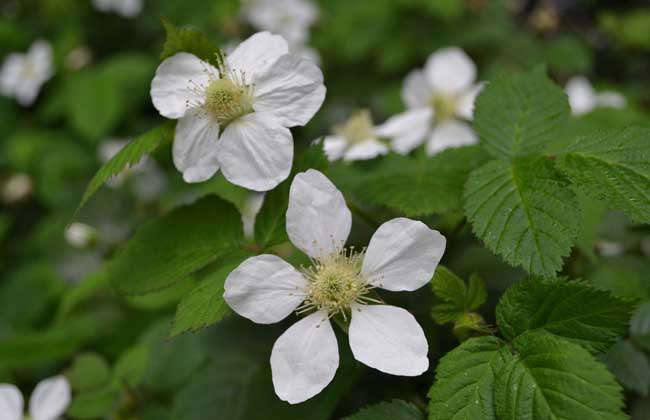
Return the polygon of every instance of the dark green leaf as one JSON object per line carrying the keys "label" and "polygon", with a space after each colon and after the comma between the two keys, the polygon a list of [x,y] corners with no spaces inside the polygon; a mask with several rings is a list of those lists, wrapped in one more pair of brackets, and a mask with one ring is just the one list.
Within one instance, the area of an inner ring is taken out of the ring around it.
{"label": "dark green leaf", "polygon": [[344,420],[424,420],[424,415],[414,405],[401,400],[394,400],[390,402],[384,402],[367,407],[361,410],[357,413],[351,416],[345,417]]}
{"label": "dark green leaf", "polygon": [[634,391],[646,397],[650,386],[650,364],[648,361],[647,356],[628,341],[620,341],[609,350],[605,357],[605,362],[610,370],[615,374],[621,384],[626,388]]}

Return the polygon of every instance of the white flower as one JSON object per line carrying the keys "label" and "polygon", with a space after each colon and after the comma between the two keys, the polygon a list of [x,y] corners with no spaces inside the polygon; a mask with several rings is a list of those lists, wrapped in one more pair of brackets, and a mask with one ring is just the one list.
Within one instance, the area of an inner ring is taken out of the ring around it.
{"label": "white flower", "polygon": [[86,224],[82,223],[74,222],[69,225],[64,232],[64,236],[67,242],[72,246],[78,248],[83,248],[89,245],[96,236],[96,232],[94,228]]}
{"label": "white flower", "polygon": [[244,2],[244,6],[242,10],[245,18],[252,26],[259,30],[272,32],[283,36],[290,46],[299,46],[307,43],[309,36],[309,27],[315,22],[318,17],[319,11],[317,5],[311,1],[307,0],[249,0]]}
{"label": "white flower", "polygon": [[160,113],[167,118],[178,119],[173,147],[174,165],[181,171],[186,182],[200,182],[209,179],[221,168],[226,179],[233,183],[255,191],[266,191],[275,187],[289,175],[293,157],[293,141],[289,127],[305,125],[322,105],[325,95],[322,72],[316,65],[289,53],[287,43],[282,37],[261,31],[244,41],[225,59],[220,59],[220,70],[190,54],[181,52],[167,59],[158,67],[151,89],[153,103]]}
{"label": "white flower", "polygon": [[32,178],[28,175],[23,173],[18,173],[10,176],[6,181],[2,187],[1,193],[3,201],[7,203],[14,203],[22,200],[29,196],[32,192],[33,188]]}
{"label": "white flower", "polygon": [[143,0],[92,0],[93,7],[98,10],[104,12],[114,12],[124,17],[129,18],[135,17],[142,11],[143,5]]}
{"label": "white flower", "polygon": [[326,136],[323,141],[323,148],[329,160],[332,161],[342,158],[346,161],[363,160],[368,160],[387,153],[389,149],[385,144],[378,140],[369,110],[361,110],[352,115],[345,124],[339,125],[333,128],[334,135]]}
{"label": "white flower", "polygon": [[407,154],[426,141],[426,151],[430,156],[448,148],[475,144],[479,139],[469,124],[463,121],[472,119],[475,98],[482,88],[482,84],[475,84],[476,66],[468,56],[459,48],[449,47],[437,51],[429,57],[423,70],[414,70],[405,79],[402,91],[402,99],[408,110],[390,118],[383,124],[377,128],[377,134],[392,139],[392,148],[398,153]]}
{"label": "white flower", "polygon": [[596,247],[602,256],[610,257],[622,255],[625,251],[625,245],[621,242],[613,241],[601,239],[596,242]]}
{"label": "white flower", "polygon": [[[57,376],[44,380],[38,384],[32,394],[29,403],[29,416],[30,420],[56,420],[64,413],[70,402],[70,386],[67,379],[63,376]],[[24,402],[23,397],[19,389],[13,385],[7,384],[0,384],[0,420],[24,420]]]}
{"label": "white flower", "polygon": [[260,255],[247,259],[226,278],[224,298],[235,312],[257,323],[268,324],[280,321],[295,311],[309,314],[294,324],[275,342],[270,359],[275,390],[279,398],[293,404],[302,402],[319,393],[333,379],[339,363],[338,345],[329,319],[333,316],[351,317],[349,328],[349,340],[353,355],[360,362],[386,373],[405,376],[416,376],[428,370],[428,344],[421,327],[407,310],[384,304],[373,296],[374,287],[394,291],[413,291],[428,283],[444,252],[446,241],[442,235],[420,222],[404,218],[396,218],[381,225],[372,238],[367,249],[361,252],[343,249],[351,228],[351,214],[340,191],[321,172],[309,170],[295,176],[290,189],[289,206],[286,215],[286,229],[291,242],[311,258],[313,265],[299,271],[276,255]]}
{"label": "white flower", "polygon": [[597,94],[589,81],[583,76],[574,76],[566,83],[565,91],[568,96],[573,115],[579,116],[590,112],[598,107],[624,108],[626,101],[623,95],[614,91],[604,91]]}
{"label": "white flower", "polygon": [[5,96],[15,97],[19,104],[23,106],[28,106],[32,104],[38,95],[42,85],[53,76],[53,62],[51,45],[47,41],[39,40],[33,43],[27,53],[10,53],[4,61],[0,70],[0,93]]}
{"label": "white flower", "polygon": [[254,230],[256,217],[259,212],[260,211],[264,201],[265,195],[264,193],[252,192],[245,201],[242,209],[241,210],[241,218],[243,226],[244,237],[250,239],[254,238]]}

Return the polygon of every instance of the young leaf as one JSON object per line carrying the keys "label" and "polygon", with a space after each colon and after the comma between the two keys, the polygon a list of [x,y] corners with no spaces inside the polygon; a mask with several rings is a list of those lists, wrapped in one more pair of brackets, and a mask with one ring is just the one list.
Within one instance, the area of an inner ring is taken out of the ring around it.
{"label": "young leaf", "polygon": [[451,322],[460,321],[462,317],[477,309],[484,303],[487,298],[487,293],[482,279],[476,275],[470,276],[469,286],[466,286],[465,282],[444,266],[438,266],[434,275],[431,281],[431,286],[434,294],[444,302],[434,305],[432,311],[432,315],[435,321],[439,324],[443,324]]}
{"label": "young leaf", "polygon": [[474,115],[474,126],[480,137],[483,147],[494,157],[504,159],[517,156],[540,155],[556,135],[569,116],[569,103],[563,90],[548,79],[544,69],[540,67],[527,73],[515,75],[508,74],[487,85],[477,98]]}
{"label": "young leaf", "polygon": [[217,322],[230,313],[230,309],[223,299],[224,285],[225,280],[229,273],[237,267],[244,258],[239,258],[232,262],[229,262],[207,274],[200,284],[185,297],[179,304],[177,309],[170,336],[173,337],[185,332],[191,331],[195,331],[208,326]]}
{"label": "young leaf", "polygon": [[76,357],[72,366],[66,373],[68,379],[73,390],[78,391],[84,391],[92,389],[96,389],[107,383],[110,377],[110,369],[104,358],[97,354],[93,353],[85,353]]}
{"label": "young leaf", "polygon": [[506,291],[498,303],[496,310],[497,325],[505,338],[511,340],[528,331],[542,330],[582,345],[592,352],[604,351],[625,333],[632,306],[627,302],[617,298],[605,291],[597,290],[585,283],[559,280],[527,280],[516,284]]}
{"label": "young leaf", "polygon": [[422,159],[412,158],[396,155],[391,155],[385,158],[380,167],[364,178],[355,189],[360,199],[367,203],[382,205],[395,209],[410,217],[420,216],[435,213],[443,213],[462,209],[462,188],[470,172],[485,162],[487,157],[485,153],[477,146],[466,147],[449,149],[433,157]]}
{"label": "young leaf", "polygon": [[526,158],[511,162],[501,161],[493,161],[472,172],[465,186],[464,203],[466,214],[472,225],[474,233],[494,252],[502,256],[507,263],[522,267],[534,274],[551,275],[561,269],[563,257],[569,254],[578,230],[579,212],[575,196],[564,179],[556,172],[551,161],[545,158]]}
{"label": "young leaf", "polygon": [[180,28],[163,18],[162,23],[167,35],[161,55],[161,61],[180,52],[185,52],[190,53],[205,61],[209,62],[216,65],[216,58],[219,50],[211,43],[203,33],[189,28]]}
{"label": "young leaf", "polygon": [[92,419],[103,418],[113,410],[118,404],[119,392],[109,387],[101,389],[78,393],[73,399],[66,413],[68,418],[81,419]]}
{"label": "young leaf", "polygon": [[168,287],[211,262],[237,250],[242,236],[242,227],[239,214],[233,205],[213,196],[208,196],[192,204],[178,208],[159,219],[151,221],[140,228],[124,247],[120,249],[109,263],[107,275],[114,286],[121,292],[128,295],[143,294]]}
{"label": "young leaf", "polygon": [[139,385],[142,380],[149,361],[150,353],[150,349],[143,345],[137,345],[124,352],[115,364],[112,382],[114,387],[121,388],[125,386],[130,387],[135,387]]}
{"label": "young leaf", "polygon": [[476,420],[496,420],[493,395],[494,389],[495,373],[501,369],[509,356],[504,342],[495,337],[486,336],[478,338],[471,338],[450,352],[441,359],[436,369],[436,381],[429,392],[429,420],[453,420],[457,419]]}
{"label": "young leaf", "polygon": [[605,201],[613,208],[622,210],[635,221],[643,223],[650,223],[650,129],[636,127],[632,127],[617,133],[609,133],[577,138],[573,144],[568,146],[563,154],[558,157],[559,166],[581,191],[593,198]]}
{"label": "young leaf", "polygon": [[440,298],[445,301],[453,304],[460,310],[464,310],[466,301],[467,289],[463,280],[445,267],[440,265],[437,267],[431,282],[431,286],[434,293]]}
{"label": "young leaf", "polygon": [[495,397],[498,418],[504,420],[539,419],[582,419],[623,420],[628,417],[621,410],[623,404],[621,388],[607,368],[580,346],[547,334],[528,333],[517,338],[512,344],[514,352],[498,374],[495,383]]}
{"label": "young leaf", "polygon": [[171,143],[174,137],[174,121],[169,121],[159,126],[136,138],[132,141],[104,165],[94,176],[87,187],[75,214],[85,205],[90,198],[105,182],[125,169],[136,164],[146,155],[152,152],[164,144]]}
{"label": "young leaf", "polygon": [[424,420],[424,415],[413,405],[401,400],[392,400],[394,401],[380,403],[364,408],[354,415],[346,417],[342,420]]}

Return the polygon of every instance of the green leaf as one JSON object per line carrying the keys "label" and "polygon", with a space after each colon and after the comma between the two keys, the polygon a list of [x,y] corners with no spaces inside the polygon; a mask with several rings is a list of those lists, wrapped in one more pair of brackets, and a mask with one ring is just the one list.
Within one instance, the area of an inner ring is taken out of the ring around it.
{"label": "green leaf", "polygon": [[440,265],[437,267],[431,282],[431,286],[434,293],[440,298],[445,301],[454,304],[459,310],[464,310],[466,301],[467,289],[463,280],[445,267]]}
{"label": "green leaf", "polygon": [[429,392],[429,420],[496,420],[493,394],[494,390],[495,373],[499,371],[506,361],[508,357],[504,342],[497,338],[488,336],[477,338],[471,338],[450,352],[441,359],[436,369],[436,381]]}
{"label": "green leaf", "polygon": [[635,221],[643,223],[650,223],[650,128],[631,127],[620,132],[580,137],[567,147],[563,154],[558,157],[558,165],[581,191],[593,198],[607,202],[612,208],[622,210]]}
{"label": "green leaf", "polygon": [[486,161],[486,154],[477,146],[448,149],[430,158],[413,158],[396,155],[388,155],[378,167],[362,179],[356,189],[360,199],[364,202],[386,206],[397,210],[409,217],[420,216],[435,213],[451,212],[462,208],[462,189],[470,172]]}
{"label": "green leaf", "polygon": [[469,279],[466,301],[467,308],[471,310],[476,310],[487,301],[487,292],[486,288],[485,283],[481,277],[476,274],[472,274]]}
{"label": "green leaf", "polygon": [[163,18],[162,24],[166,32],[166,38],[160,58],[163,60],[180,52],[185,52],[190,53],[205,61],[209,62],[216,65],[216,56],[219,51],[207,38],[203,33],[189,28],[180,28]]}
{"label": "green leaf", "polygon": [[207,196],[190,205],[180,207],[159,219],[151,221],[140,228],[125,246],[121,248],[107,266],[107,276],[120,292],[130,295],[153,292],[170,286],[211,262],[237,250],[242,236],[242,228],[239,214],[233,206],[213,196]]}
{"label": "green leaf", "polygon": [[394,401],[380,403],[364,408],[354,415],[346,417],[342,420],[424,420],[424,415],[414,405],[401,400],[392,400]]}
{"label": "green leaf", "polygon": [[113,385],[117,387],[121,387],[125,385],[129,387],[137,387],[142,381],[147,368],[150,355],[150,351],[148,347],[144,345],[138,345],[126,351],[118,360],[115,365],[113,375]]}
{"label": "green leaf", "polygon": [[65,374],[70,382],[72,389],[76,391],[84,391],[98,388],[107,383],[110,376],[110,369],[104,358],[97,354],[91,353],[85,353],[76,357],[72,366]]}
{"label": "green leaf", "polygon": [[472,225],[474,233],[483,241],[489,249],[503,257],[505,261],[513,265],[522,267],[533,274],[551,275],[562,268],[562,259],[569,254],[578,230],[579,220],[579,210],[575,196],[564,179],[555,170],[552,162],[544,157],[543,158],[521,159],[511,162],[493,161],[472,172],[465,186],[464,203],[466,214]]}
{"label": "green leaf", "polygon": [[435,295],[445,303],[435,304],[432,310],[432,315],[434,319],[438,324],[442,324],[457,321],[466,314],[479,308],[487,300],[487,294],[483,280],[475,274],[470,277],[469,285],[467,287],[463,280],[444,266],[439,265],[437,268],[431,281],[431,286]]}
{"label": "green leaf", "polygon": [[483,147],[493,156],[500,159],[522,156],[541,154],[555,137],[563,124],[567,121],[569,114],[569,104],[565,94],[561,88],[548,79],[544,69],[540,67],[527,73],[514,75],[510,74],[504,75],[493,82],[487,84],[476,100],[474,116],[474,126],[480,137]]}
{"label": "green leaf", "polygon": [[542,419],[582,419],[623,420],[628,417],[621,410],[623,404],[621,388],[607,368],[580,346],[547,334],[537,334],[533,333],[520,336],[511,344],[514,351],[505,365],[499,372],[495,384],[495,397],[498,419],[503,420]]}
{"label": "green leaf", "polygon": [[608,292],[595,289],[584,282],[569,282],[562,280],[527,280],[516,284],[506,291],[498,303],[496,310],[497,325],[505,338],[511,340],[528,331],[541,330],[577,343],[594,352],[604,351],[625,333],[632,308],[629,303],[613,296]]}
{"label": "green leaf", "polygon": [[111,412],[117,406],[119,394],[113,389],[107,387],[103,389],[85,392],[75,395],[66,413],[69,418],[78,419],[92,419],[103,418]]}
{"label": "green leaf", "polygon": [[643,396],[647,396],[650,386],[650,364],[645,354],[628,341],[620,341],[609,350],[605,357],[605,362],[610,370],[615,374],[621,384],[626,388],[635,391]]}
{"label": "green leaf", "polygon": [[174,121],[169,121],[161,125],[136,138],[132,141],[104,165],[95,175],[87,187],[75,214],[85,205],[90,198],[105,182],[125,169],[136,164],[146,155],[151,153],[164,144],[171,143],[174,137]]}
{"label": "green leaf", "polygon": [[207,274],[200,284],[185,297],[178,305],[170,336],[173,337],[185,332],[194,331],[204,328],[217,322],[227,315],[231,312],[223,298],[225,278],[242,262],[243,258],[240,258],[233,262],[230,262]]}
{"label": "green leaf", "polygon": [[646,350],[650,351],[650,302],[646,302],[639,306],[632,317],[630,324],[630,335],[635,342]]}

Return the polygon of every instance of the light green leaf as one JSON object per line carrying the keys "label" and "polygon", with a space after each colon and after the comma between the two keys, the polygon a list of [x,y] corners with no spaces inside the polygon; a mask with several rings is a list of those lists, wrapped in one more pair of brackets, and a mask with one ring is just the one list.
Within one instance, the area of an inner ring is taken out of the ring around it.
{"label": "light green leaf", "polygon": [[519,337],[511,344],[514,352],[498,374],[495,384],[495,397],[498,419],[503,420],[542,419],[580,419],[623,420],[628,417],[622,412],[623,402],[621,388],[607,368],[579,345],[560,339],[548,334],[529,333]]}
{"label": "light green leaf", "polygon": [[113,372],[113,386],[119,388],[125,386],[132,387],[136,387],[142,382],[144,374],[147,368],[150,355],[150,349],[144,345],[138,345],[123,353],[116,363]]}
{"label": "light green leaf", "polygon": [[463,280],[444,266],[439,265],[436,270],[431,282],[431,286],[434,293],[444,303],[439,303],[435,304],[432,310],[432,315],[434,319],[438,324],[442,324],[457,321],[466,314],[477,309],[484,303],[487,298],[487,293],[484,283],[481,278],[476,275],[470,277],[469,285],[467,286]]}
{"label": "light green leaf", "polygon": [[235,261],[229,262],[222,266],[207,274],[198,286],[187,295],[178,305],[170,336],[173,337],[185,332],[194,331],[204,328],[217,322],[227,315],[231,312],[223,298],[225,278],[242,262],[243,258],[239,258]]}
{"label": "light green leaf", "polygon": [[472,274],[469,279],[466,302],[468,309],[473,310],[477,309],[486,302],[487,298],[487,292],[486,288],[485,283],[481,277],[476,274]]}
{"label": "light green leaf", "polygon": [[360,199],[364,202],[386,206],[397,210],[410,217],[461,210],[462,204],[462,188],[470,172],[485,162],[487,157],[477,145],[459,148],[448,149],[430,158],[413,158],[396,155],[387,156],[377,168],[364,177],[356,189]]}
{"label": "light green leaf", "polygon": [[486,86],[476,100],[474,116],[474,126],[480,137],[483,147],[496,158],[503,159],[517,156],[540,155],[555,137],[562,125],[566,122],[569,115],[569,106],[567,98],[563,90],[548,79],[543,68],[537,68],[527,73],[514,75],[504,75]]}
{"label": "light green leaf", "polygon": [[189,28],[180,28],[163,18],[162,23],[167,35],[160,58],[163,60],[180,52],[185,52],[190,53],[205,61],[209,62],[216,65],[216,55],[219,51],[207,38],[203,33]]}
{"label": "light green leaf", "polygon": [[467,289],[463,280],[448,269],[440,264],[436,269],[433,277],[431,281],[431,286],[433,291],[438,297],[447,302],[453,303],[459,310],[464,310],[466,301]]}
{"label": "light green leaf", "polygon": [[450,352],[441,359],[436,369],[436,381],[429,392],[429,420],[496,420],[493,394],[494,390],[495,373],[501,369],[508,357],[507,350],[503,351],[505,343],[498,338],[486,336],[478,338],[471,338]]}
{"label": "light green leaf", "polygon": [[513,265],[522,267],[533,274],[551,275],[562,268],[562,259],[569,254],[578,230],[579,220],[579,210],[575,196],[565,181],[555,170],[552,162],[545,158],[526,158],[511,162],[501,161],[493,161],[472,172],[465,186],[464,203],[466,214],[472,225],[474,233],[482,240],[489,249],[503,257],[505,261]]}
{"label": "light green leaf", "polygon": [[647,396],[650,386],[650,364],[646,355],[628,341],[620,341],[609,350],[604,359],[608,367],[616,376],[622,385],[626,388],[635,391],[643,396]]}
{"label": "light green leaf", "polygon": [[92,419],[103,418],[113,411],[118,404],[118,400],[119,394],[113,389],[108,387],[102,389],[84,392],[75,395],[66,413],[67,417],[74,419]]}
{"label": "light green leaf", "polygon": [[390,402],[383,402],[364,408],[354,415],[346,417],[342,420],[424,420],[424,415],[414,405],[401,400],[394,400]]}
{"label": "light green leaf", "polygon": [[90,182],[85,191],[76,213],[85,205],[90,198],[105,182],[125,169],[136,164],[146,155],[151,153],[164,144],[171,143],[174,137],[174,121],[169,121],[161,125],[136,138],[132,141],[111,159],[98,171]]}
{"label": "light green leaf", "polygon": [[65,373],[74,391],[84,391],[98,388],[107,383],[110,377],[110,369],[104,358],[97,354],[91,353],[85,353],[76,357],[71,368]]}
{"label": "light green leaf", "polygon": [[569,282],[562,280],[527,280],[516,284],[506,291],[498,303],[496,310],[497,325],[505,338],[511,340],[528,331],[543,330],[549,333],[575,342],[594,352],[604,351],[625,333],[632,308],[629,303],[613,296],[608,292],[595,289],[583,282]]}
{"label": "light green leaf", "polygon": [[616,133],[612,132],[577,138],[558,158],[558,164],[579,189],[592,198],[605,201],[613,208],[621,210],[637,222],[650,223],[650,129],[636,127],[632,127]]}
{"label": "light green leaf", "polygon": [[213,196],[207,196],[190,205],[180,207],[159,219],[149,222],[136,231],[135,235],[122,247],[108,264],[107,273],[110,280],[119,291],[127,295],[142,294],[160,290],[171,285],[211,262],[237,250],[242,236],[242,228],[239,214],[233,206]]}

